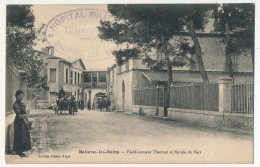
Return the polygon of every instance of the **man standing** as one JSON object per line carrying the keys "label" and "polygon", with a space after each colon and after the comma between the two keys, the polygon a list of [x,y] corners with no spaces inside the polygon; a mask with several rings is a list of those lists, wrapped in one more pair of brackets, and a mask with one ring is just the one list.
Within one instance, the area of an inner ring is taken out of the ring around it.
{"label": "man standing", "polygon": [[59,98],[61,98],[65,96],[65,90],[64,92],[63,88],[62,86],[59,92]]}

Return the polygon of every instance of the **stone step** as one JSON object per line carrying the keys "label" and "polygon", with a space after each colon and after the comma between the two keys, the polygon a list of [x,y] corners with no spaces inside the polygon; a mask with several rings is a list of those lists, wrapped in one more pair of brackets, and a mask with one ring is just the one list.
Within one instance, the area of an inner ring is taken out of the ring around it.
{"label": "stone step", "polygon": [[123,110],[114,110],[117,112],[126,112]]}

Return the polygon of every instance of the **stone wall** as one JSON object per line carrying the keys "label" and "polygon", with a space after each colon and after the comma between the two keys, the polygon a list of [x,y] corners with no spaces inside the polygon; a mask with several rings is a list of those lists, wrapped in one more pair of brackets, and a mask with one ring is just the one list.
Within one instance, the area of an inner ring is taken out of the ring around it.
{"label": "stone wall", "polygon": [[[116,110],[124,110],[126,112],[131,112],[132,108],[132,91],[131,87],[132,83],[132,73],[130,70],[129,72],[125,72],[123,73],[117,74],[117,91]],[[125,92],[125,99],[123,99],[123,94],[122,89],[123,91],[123,84],[124,82]],[[123,102],[125,105],[125,107],[123,107]]]}
{"label": "stone wall", "polygon": [[13,145],[13,137],[14,139],[13,132],[14,134],[13,124],[15,116],[15,114],[12,106],[16,99],[15,96],[15,92],[20,89],[24,91],[25,95],[24,101],[26,101],[26,84],[23,80],[21,76],[22,76],[22,73],[17,70],[11,63],[11,62],[7,60],[6,69],[6,95],[5,102],[6,106],[5,111],[5,142],[6,140],[5,150],[7,153],[11,151],[12,151]]}
{"label": "stone wall", "polygon": [[156,116],[160,116],[161,118],[164,114],[164,108],[162,107],[158,107],[158,115],[156,115],[156,106],[145,106],[137,105],[133,105],[132,108],[132,113],[138,114],[141,115]]}
{"label": "stone wall", "polygon": [[223,128],[227,127],[230,128],[237,128],[247,130],[250,132],[254,131],[253,130],[253,114],[247,114],[227,113],[223,113],[211,111],[199,110],[191,110],[175,108],[169,108],[168,111],[168,118],[174,120],[181,121],[189,123],[194,124],[210,127],[214,127]]}

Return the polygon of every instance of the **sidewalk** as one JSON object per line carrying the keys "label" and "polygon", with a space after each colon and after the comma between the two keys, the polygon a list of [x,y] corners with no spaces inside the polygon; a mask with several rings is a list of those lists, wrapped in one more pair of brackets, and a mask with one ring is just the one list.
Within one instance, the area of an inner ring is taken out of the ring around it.
{"label": "sidewalk", "polygon": [[245,134],[252,135],[254,134],[253,127],[252,129],[242,128],[235,127],[221,126],[223,127],[217,126],[219,127],[208,126],[198,123],[186,121],[176,119],[168,118],[170,117],[160,116],[149,115],[147,114],[141,115],[137,113],[125,112],[122,113],[129,115],[134,115],[142,117],[146,117],[154,119],[158,119],[168,121],[176,122],[191,126],[196,127],[206,128],[213,129],[221,130],[229,132],[233,132],[241,134]]}

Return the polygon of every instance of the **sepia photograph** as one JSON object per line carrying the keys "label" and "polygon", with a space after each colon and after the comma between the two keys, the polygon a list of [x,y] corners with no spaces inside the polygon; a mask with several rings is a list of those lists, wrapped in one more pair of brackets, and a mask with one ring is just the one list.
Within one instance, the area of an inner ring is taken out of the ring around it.
{"label": "sepia photograph", "polygon": [[9,3],[5,4],[5,60],[3,64],[5,72],[4,116],[4,164],[254,164],[254,107],[255,97],[255,32],[256,8],[255,3],[216,3],[181,3],[107,4],[45,4]]}

